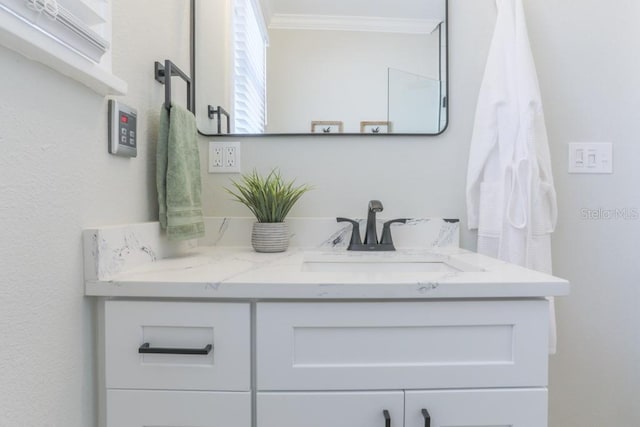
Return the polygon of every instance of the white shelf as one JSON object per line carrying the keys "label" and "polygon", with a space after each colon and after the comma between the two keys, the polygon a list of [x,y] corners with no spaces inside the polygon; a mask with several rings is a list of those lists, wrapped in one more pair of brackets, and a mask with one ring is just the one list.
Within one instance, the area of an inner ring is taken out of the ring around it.
{"label": "white shelf", "polygon": [[110,68],[105,65],[109,58],[104,58],[101,63],[96,63],[59,41],[32,25],[26,22],[0,3],[0,44],[25,56],[26,57],[41,63],[81,83],[102,95],[124,95],[127,90],[127,83],[111,73]]}
{"label": "white shelf", "polygon": [[106,2],[97,0],[57,0],[60,4],[76,16],[89,25],[96,25],[105,23],[104,11],[107,6]]}

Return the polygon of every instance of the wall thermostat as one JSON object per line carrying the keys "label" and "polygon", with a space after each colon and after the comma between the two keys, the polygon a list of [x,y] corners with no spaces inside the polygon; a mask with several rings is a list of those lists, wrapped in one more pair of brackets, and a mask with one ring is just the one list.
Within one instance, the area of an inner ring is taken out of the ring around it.
{"label": "wall thermostat", "polygon": [[131,107],[125,105],[115,100],[108,100],[108,125],[109,133],[108,137],[109,153],[116,155],[128,157],[137,157],[137,110]]}

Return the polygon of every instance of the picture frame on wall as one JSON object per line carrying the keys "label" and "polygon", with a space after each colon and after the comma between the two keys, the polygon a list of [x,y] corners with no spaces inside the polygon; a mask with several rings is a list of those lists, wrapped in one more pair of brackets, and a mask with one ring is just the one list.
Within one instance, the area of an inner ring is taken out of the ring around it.
{"label": "picture frame on wall", "polygon": [[360,133],[375,134],[384,134],[391,133],[392,129],[391,128],[391,121],[360,121]]}
{"label": "picture frame on wall", "polygon": [[335,133],[343,133],[344,126],[342,121],[311,121],[311,133],[322,133],[326,134]]}

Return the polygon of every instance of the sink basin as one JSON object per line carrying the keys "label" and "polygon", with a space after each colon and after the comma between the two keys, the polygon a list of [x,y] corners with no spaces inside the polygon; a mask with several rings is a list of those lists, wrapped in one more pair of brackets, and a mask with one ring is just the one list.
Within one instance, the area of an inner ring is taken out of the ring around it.
{"label": "sink basin", "polygon": [[440,272],[438,273],[481,271],[477,266],[453,260],[446,256],[422,255],[412,255],[408,256],[395,252],[391,254],[372,253],[368,254],[357,253],[327,254],[319,256],[306,256],[302,264],[301,270],[305,272],[363,273],[417,273]]}
{"label": "sink basin", "polygon": [[354,272],[359,273],[363,272],[378,273],[391,273],[422,272],[457,272],[464,271],[444,262],[320,262],[308,261],[303,263],[302,271],[315,272]]}

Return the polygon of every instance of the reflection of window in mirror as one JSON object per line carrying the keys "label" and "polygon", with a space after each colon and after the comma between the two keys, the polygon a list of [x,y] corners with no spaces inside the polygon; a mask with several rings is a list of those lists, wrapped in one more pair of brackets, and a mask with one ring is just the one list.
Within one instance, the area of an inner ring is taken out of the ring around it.
{"label": "reflection of window in mirror", "polygon": [[266,47],[268,43],[267,30],[260,6],[256,0],[234,0],[233,25],[234,29],[233,46],[234,57],[233,64],[233,94],[232,133],[252,133],[256,134],[263,133],[266,125]]}

